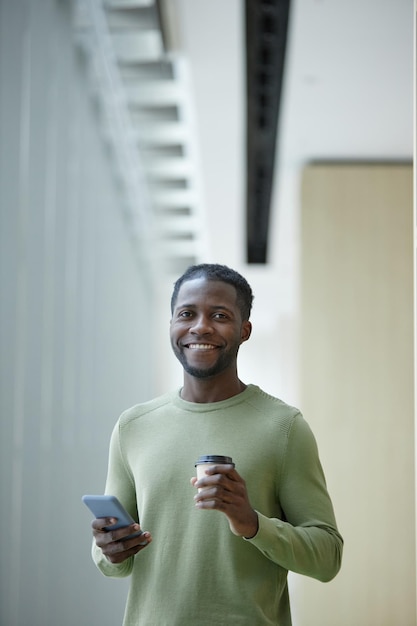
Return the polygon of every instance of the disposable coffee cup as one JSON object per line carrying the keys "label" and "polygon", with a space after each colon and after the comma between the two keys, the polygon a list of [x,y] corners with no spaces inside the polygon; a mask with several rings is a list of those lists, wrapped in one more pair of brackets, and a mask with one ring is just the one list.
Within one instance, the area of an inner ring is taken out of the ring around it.
{"label": "disposable coffee cup", "polygon": [[[205,472],[208,467],[221,464],[230,464],[235,466],[231,457],[227,456],[215,455],[201,455],[195,463],[196,470],[197,474],[197,479],[203,478],[206,475]],[[198,491],[202,490],[200,488]]]}

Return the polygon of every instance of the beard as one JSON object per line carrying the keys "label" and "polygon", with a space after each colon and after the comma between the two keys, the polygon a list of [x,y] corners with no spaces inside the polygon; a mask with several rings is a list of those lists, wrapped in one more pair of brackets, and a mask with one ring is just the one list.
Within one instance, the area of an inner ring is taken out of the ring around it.
{"label": "beard", "polygon": [[239,345],[221,353],[215,363],[209,367],[198,367],[190,364],[187,359],[184,349],[180,349],[176,346],[173,345],[173,350],[176,357],[178,359],[186,373],[198,379],[206,379],[211,378],[223,372],[231,366],[235,364]]}

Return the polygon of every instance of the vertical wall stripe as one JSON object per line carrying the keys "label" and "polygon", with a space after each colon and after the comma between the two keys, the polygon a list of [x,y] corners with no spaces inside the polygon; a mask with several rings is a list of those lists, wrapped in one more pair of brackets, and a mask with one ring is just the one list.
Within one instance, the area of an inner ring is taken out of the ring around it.
{"label": "vertical wall stripe", "polygon": [[14,454],[11,460],[12,476],[11,475],[12,495],[11,511],[13,523],[10,530],[11,534],[10,593],[12,611],[11,616],[12,625],[20,622],[21,570],[23,556],[21,551],[23,482],[23,464],[22,460],[25,422],[25,394],[28,321],[28,302],[27,298],[28,276],[28,249],[29,170],[30,131],[31,115],[30,103],[31,69],[31,36],[30,23],[31,11],[25,2],[21,36],[22,56],[20,92],[19,156],[17,177],[18,185],[18,204],[15,208],[17,215],[17,251],[15,348],[16,362],[14,376],[13,422],[13,444]]}

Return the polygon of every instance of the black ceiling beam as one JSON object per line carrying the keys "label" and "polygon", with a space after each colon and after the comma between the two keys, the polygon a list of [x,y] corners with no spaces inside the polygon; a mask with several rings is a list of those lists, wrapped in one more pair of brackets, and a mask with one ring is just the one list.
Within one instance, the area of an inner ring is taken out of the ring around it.
{"label": "black ceiling beam", "polygon": [[268,254],[268,236],[270,217],[270,210],[274,173],[278,123],[283,77],[290,4],[290,0],[246,0],[245,14],[246,20],[246,84],[247,100],[246,123],[246,178],[247,182],[246,199],[246,255],[248,263],[266,263]]}

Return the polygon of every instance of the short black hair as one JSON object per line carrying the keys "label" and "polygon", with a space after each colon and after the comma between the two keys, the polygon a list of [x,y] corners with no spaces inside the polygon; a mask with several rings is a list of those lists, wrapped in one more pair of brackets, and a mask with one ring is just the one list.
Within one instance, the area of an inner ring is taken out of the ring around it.
{"label": "short black hair", "polygon": [[205,264],[191,265],[174,284],[174,288],[171,299],[171,313],[173,313],[176,303],[179,291],[184,282],[198,278],[203,278],[213,281],[221,281],[230,284],[235,288],[237,297],[237,302],[243,321],[249,320],[254,296],[251,287],[245,278],[236,271],[224,265],[216,264]]}

